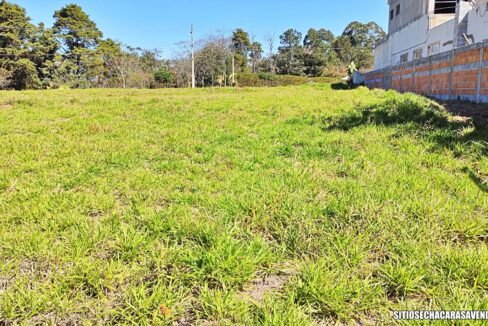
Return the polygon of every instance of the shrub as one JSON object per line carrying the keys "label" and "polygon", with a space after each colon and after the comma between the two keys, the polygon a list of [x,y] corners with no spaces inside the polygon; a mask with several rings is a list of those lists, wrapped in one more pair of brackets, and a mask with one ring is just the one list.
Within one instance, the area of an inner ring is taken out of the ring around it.
{"label": "shrub", "polygon": [[11,81],[12,73],[9,71],[3,68],[0,68],[0,89],[5,89],[9,88]]}
{"label": "shrub", "polygon": [[155,72],[154,77],[155,81],[159,83],[164,85],[168,85],[172,83],[174,79],[171,71],[164,69],[158,70],[160,71]]}
{"label": "shrub", "polygon": [[237,75],[238,85],[242,87],[268,87],[281,86],[300,85],[312,83],[328,83],[333,82],[338,80],[336,78],[326,77],[309,77],[286,75],[274,75],[276,74],[262,72],[257,74],[249,73],[242,73]]}
{"label": "shrub", "polygon": [[272,81],[277,80],[277,75],[267,72],[259,72],[258,75],[259,79],[264,80]]}
{"label": "shrub", "polygon": [[29,89],[36,89],[40,88],[41,84],[36,68],[33,62],[27,59],[21,59],[14,63],[14,67],[11,79],[13,87],[18,90]]}
{"label": "shrub", "polygon": [[339,117],[333,117],[324,119],[326,129],[338,129],[347,130],[365,124],[382,124],[386,125],[399,124],[414,123],[425,126],[447,127],[453,123],[447,110],[436,102],[414,94],[406,94],[388,99],[383,102],[358,108],[354,111]]}

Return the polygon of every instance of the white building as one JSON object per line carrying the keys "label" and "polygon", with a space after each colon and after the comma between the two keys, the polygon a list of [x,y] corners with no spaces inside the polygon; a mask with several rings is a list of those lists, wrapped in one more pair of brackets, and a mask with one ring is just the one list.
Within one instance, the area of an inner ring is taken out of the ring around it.
{"label": "white building", "polygon": [[488,0],[389,0],[389,21],[388,36],[376,45],[375,52],[375,61],[374,66],[375,70],[410,61],[467,45],[483,41],[488,39]]}

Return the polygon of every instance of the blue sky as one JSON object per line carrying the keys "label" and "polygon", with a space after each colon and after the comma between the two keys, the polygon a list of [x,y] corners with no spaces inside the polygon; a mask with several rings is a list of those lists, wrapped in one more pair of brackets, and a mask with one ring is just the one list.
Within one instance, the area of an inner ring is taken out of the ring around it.
{"label": "blue sky", "polygon": [[284,0],[258,0],[236,1],[212,0],[137,0],[11,0],[27,9],[29,15],[35,23],[44,22],[50,27],[54,11],[69,3],[76,3],[82,6],[103,32],[105,37],[115,39],[132,46],[154,49],[161,49],[164,57],[170,57],[177,48],[176,42],[188,40],[190,25],[194,24],[197,39],[218,30],[230,31],[239,27],[255,35],[258,41],[262,41],[265,34],[276,33],[276,38],[288,28],[294,28],[305,34],[308,28],[327,28],[339,35],[346,25],[353,20],[364,22],[375,21],[385,28],[388,16],[386,0],[354,0],[344,1],[322,0],[304,0],[300,1]]}

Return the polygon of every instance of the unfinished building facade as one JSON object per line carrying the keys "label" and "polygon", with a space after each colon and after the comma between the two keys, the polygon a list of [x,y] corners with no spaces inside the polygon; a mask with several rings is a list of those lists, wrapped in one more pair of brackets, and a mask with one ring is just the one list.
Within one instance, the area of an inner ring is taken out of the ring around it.
{"label": "unfinished building facade", "polygon": [[389,17],[388,36],[377,45],[375,51],[375,70],[390,66],[411,61],[471,44],[482,41],[488,38],[488,13],[488,0],[389,0]]}

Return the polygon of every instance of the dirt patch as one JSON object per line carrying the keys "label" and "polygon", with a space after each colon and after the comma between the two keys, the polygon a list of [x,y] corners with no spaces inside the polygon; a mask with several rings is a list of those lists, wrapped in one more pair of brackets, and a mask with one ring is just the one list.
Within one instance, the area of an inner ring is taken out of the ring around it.
{"label": "dirt patch", "polygon": [[184,316],[178,319],[174,322],[174,325],[179,326],[188,326],[195,325],[196,323],[196,317],[192,314],[187,315],[189,316]]}
{"label": "dirt patch", "polygon": [[54,275],[59,273],[73,263],[66,263],[61,265],[55,264],[52,262],[41,260],[34,260],[24,259],[20,264],[18,268],[18,276],[25,277],[29,280],[32,281],[36,280],[41,282],[45,282]]}
{"label": "dirt patch", "polygon": [[35,316],[28,321],[27,325],[43,325],[50,324],[60,326],[74,326],[82,324],[82,320],[81,316],[77,314],[73,314],[65,317],[61,317],[54,313],[47,313],[49,314]]}
{"label": "dirt patch", "polygon": [[172,201],[167,199],[161,198],[161,200],[160,198],[156,204],[156,209],[155,209],[157,213],[159,213],[167,209],[172,203]]}
{"label": "dirt patch", "polygon": [[104,216],[104,212],[101,210],[94,208],[89,210],[88,215],[89,218],[92,219],[96,220],[102,218]]}
{"label": "dirt patch", "polygon": [[[11,278],[0,276],[0,294],[5,291],[7,291],[12,282],[13,278]],[[0,324],[1,326],[1,322]]]}
{"label": "dirt patch", "polygon": [[262,302],[267,294],[271,292],[277,292],[281,291],[289,280],[293,275],[293,273],[289,271],[285,271],[274,275],[270,275],[266,277],[253,280],[245,290],[238,295],[242,298],[250,299],[255,302]]}
{"label": "dirt patch", "polygon": [[9,110],[13,108],[13,105],[9,104],[0,104],[0,110]]}
{"label": "dirt patch", "polygon": [[19,266],[19,272],[23,275],[32,274],[36,271],[36,267],[38,264],[38,262],[25,259],[27,260],[23,260]]}
{"label": "dirt patch", "polygon": [[[195,325],[197,324],[197,320],[196,309],[192,304],[188,302],[184,308],[184,312],[181,315],[177,316],[172,325],[177,326],[188,326]],[[202,324],[204,323],[199,323]]]}
{"label": "dirt patch", "polygon": [[478,125],[484,127],[488,127],[488,104],[479,104],[467,102],[455,101],[440,102],[448,111],[455,115],[459,116],[458,120],[459,119],[470,119]]}

